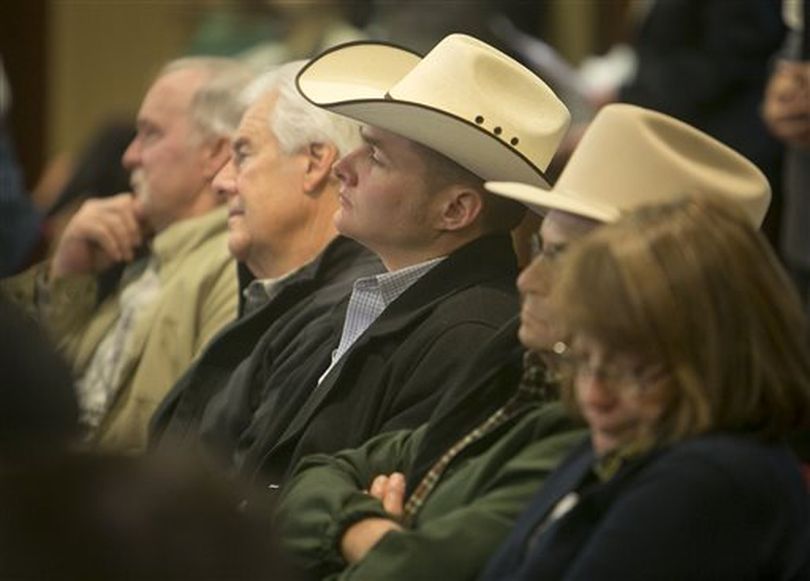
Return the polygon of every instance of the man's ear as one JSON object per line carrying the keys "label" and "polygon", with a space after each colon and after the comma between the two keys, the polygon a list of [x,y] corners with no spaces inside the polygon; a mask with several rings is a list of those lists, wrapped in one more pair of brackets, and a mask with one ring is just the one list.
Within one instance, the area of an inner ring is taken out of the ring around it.
{"label": "man's ear", "polygon": [[461,185],[451,185],[439,194],[441,211],[438,217],[438,229],[448,231],[457,231],[465,228],[477,220],[483,209],[483,203],[482,194],[473,188]]}
{"label": "man's ear", "polygon": [[305,192],[310,193],[317,191],[325,181],[330,178],[332,167],[338,156],[337,148],[333,144],[327,143],[312,143],[307,146],[305,151],[307,167],[305,171],[303,184]]}
{"label": "man's ear", "polygon": [[203,145],[205,154],[204,163],[204,175],[207,181],[211,181],[230,159],[231,153],[231,144],[230,139],[223,137],[217,137],[210,140]]}

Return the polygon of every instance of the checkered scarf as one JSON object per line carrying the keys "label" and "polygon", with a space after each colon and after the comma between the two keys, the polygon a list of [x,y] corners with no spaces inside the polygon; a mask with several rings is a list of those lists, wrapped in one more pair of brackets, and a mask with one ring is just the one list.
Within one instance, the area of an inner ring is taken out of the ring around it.
{"label": "checkered scarf", "polygon": [[411,524],[416,514],[420,510],[450,464],[462,451],[522,413],[528,408],[540,402],[545,402],[557,399],[554,378],[538,354],[532,351],[525,351],[523,362],[524,370],[516,393],[501,407],[480,424],[450,447],[430,469],[414,490],[404,507],[403,522],[407,525]]}

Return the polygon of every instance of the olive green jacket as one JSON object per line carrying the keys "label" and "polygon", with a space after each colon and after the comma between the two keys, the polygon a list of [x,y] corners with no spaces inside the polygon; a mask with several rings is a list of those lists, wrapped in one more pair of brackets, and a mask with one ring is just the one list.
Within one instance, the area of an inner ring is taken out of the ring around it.
{"label": "olive green jacket", "polygon": [[490,434],[461,454],[452,462],[410,526],[403,532],[388,532],[358,564],[347,567],[338,550],[343,532],[352,524],[366,517],[389,517],[376,499],[364,493],[376,475],[406,470],[414,458],[425,433],[426,425],[414,431],[393,432],[376,437],[358,449],[344,451],[336,455],[315,455],[304,459],[283,491],[278,516],[283,545],[308,572],[324,578],[347,580],[433,580],[448,581],[474,579],[509,531],[517,517],[547,476],[575,445],[583,440],[586,431],[574,427],[558,402],[531,410]]}
{"label": "olive green jacket", "polygon": [[[236,268],[227,248],[227,213],[224,207],[202,216],[178,222],[162,232],[152,240],[151,252],[158,260],[161,295],[137,317],[125,354],[122,386],[110,410],[95,435],[94,443],[101,448],[131,453],[142,451],[145,447],[148,421],[160,401],[206,343],[224,324],[235,318],[238,298]],[[43,263],[0,283],[3,292],[45,325],[72,366],[77,377],[82,376],[98,346],[119,316],[119,298],[125,282],[101,303],[97,304],[97,278],[91,275],[66,277],[49,284],[47,301],[38,300],[38,284],[48,265]]]}

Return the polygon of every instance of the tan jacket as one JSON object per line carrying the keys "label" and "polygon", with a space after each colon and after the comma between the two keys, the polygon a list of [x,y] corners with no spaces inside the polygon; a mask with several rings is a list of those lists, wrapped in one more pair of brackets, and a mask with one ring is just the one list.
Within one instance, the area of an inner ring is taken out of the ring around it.
{"label": "tan jacket", "polygon": [[[208,341],[225,324],[236,317],[238,293],[235,264],[227,249],[227,212],[222,208],[200,217],[182,221],[161,232],[152,242],[152,254],[158,258],[161,296],[147,307],[137,320],[124,359],[122,386],[109,412],[99,428],[94,441],[99,447],[126,452],[142,452],[146,442],[147,425],[153,412],[166,393]],[[91,275],[61,278],[50,286],[47,306],[37,305],[37,278],[47,266],[40,264],[17,276],[1,282],[0,287],[13,300],[44,322],[73,366],[77,376],[82,376],[96,349],[119,315],[119,299],[123,286],[96,307],[96,278]]]}

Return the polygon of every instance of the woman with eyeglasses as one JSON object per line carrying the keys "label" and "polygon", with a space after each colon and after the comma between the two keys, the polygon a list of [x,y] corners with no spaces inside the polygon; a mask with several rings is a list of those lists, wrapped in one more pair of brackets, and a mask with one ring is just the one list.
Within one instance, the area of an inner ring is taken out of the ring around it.
{"label": "woman with eyeglasses", "polygon": [[[783,441],[794,429],[807,429],[810,416],[810,358],[807,329],[796,294],[763,237],[734,209],[706,200],[689,199],[664,206],[643,208],[574,245],[556,269],[551,301],[569,340],[557,346],[555,358],[564,384],[564,397],[590,427],[591,437],[551,475],[488,566],[483,579],[606,580],[805,580],[810,579],[810,505],[797,460]],[[521,289],[530,302],[532,288]]]}

